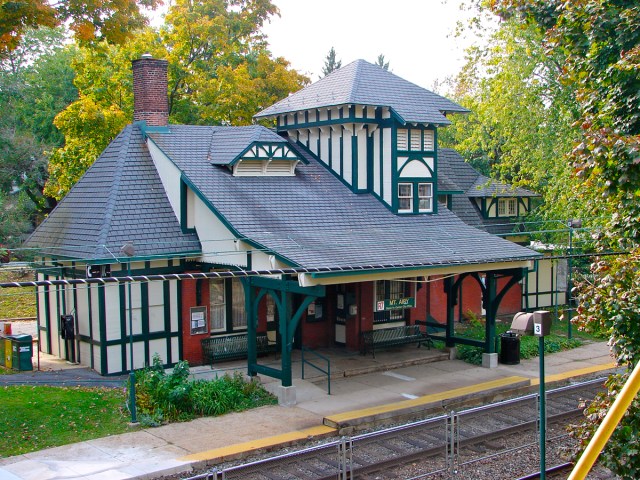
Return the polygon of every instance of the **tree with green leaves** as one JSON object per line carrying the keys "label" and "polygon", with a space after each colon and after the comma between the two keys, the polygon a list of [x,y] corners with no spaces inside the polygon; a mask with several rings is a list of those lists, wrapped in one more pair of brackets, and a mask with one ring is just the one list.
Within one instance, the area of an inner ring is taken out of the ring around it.
{"label": "tree with green leaves", "polygon": [[[577,285],[578,313],[576,320],[582,328],[603,330],[611,336],[612,352],[620,363],[633,368],[640,359],[640,326],[638,314],[640,291],[637,274],[640,265],[640,113],[640,3],[629,0],[585,0],[580,2],[521,0],[496,0],[491,3],[492,10],[504,18],[512,18],[537,28],[544,34],[544,46],[550,54],[559,53],[565,58],[557,78],[561,83],[573,86],[578,115],[577,122],[578,138],[566,159],[570,164],[578,181],[576,191],[594,219],[596,249],[604,252],[625,250],[628,254],[596,258],[591,267],[591,274]],[[603,463],[624,479],[636,479],[640,470],[640,457],[637,453],[640,445],[640,403],[636,400],[614,433],[600,457]],[[587,439],[627,376],[614,377],[609,383],[609,395],[601,397],[590,412],[590,417],[578,434],[581,439]]]}
{"label": "tree with green leaves", "polygon": [[305,85],[309,80],[290,68],[289,63],[281,58],[272,58],[260,29],[268,17],[278,11],[268,0],[226,0],[208,1],[177,0],[168,11],[166,18],[167,26],[159,31],[145,29],[121,45],[103,43],[81,49],[73,64],[76,74],[75,83],[80,92],[79,99],[56,117],[55,124],[65,135],[65,146],[54,151],[49,163],[49,179],[44,193],[58,199],[62,198],[114,137],[133,117],[133,107],[131,61],[146,53],[168,60],[170,121],[174,123],[212,125],[246,125],[251,123],[254,114]]}
{"label": "tree with green leaves", "polygon": [[[62,136],[52,123],[54,117],[78,96],[73,83],[74,73],[69,65],[75,49],[63,45],[64,33],[59,29],[42,28],[25,32],[22,43],[0,60],[0,109],[3,113],[0,117],[0,191],[3,211],[10,214],[4,225],[13,225],[15,229],[6,228],[0,229],[0,242],[9,245],[18,242],[21,234],[30,229],[36,217],[50,210],[55,204],[41,194],[47,178],[48,151],[61,145],[63,140]],[[10,235],[13,240],[7,239],[3,235]]]}
{"label": "tree with green leaves", "polygon": [[162,4],[162,0],[62,0],[54,2],[46,0],[3,0],[0,4],[0,58],[19,46],[25,32],[30,28],[47,27],[54,27],[67,24],[79,42],[90,43],[104,40],[114,43],[121,43],[139,29],[147,24],[147,19],[140,9],[153,9]]}
{"label": "tree with green leaves", "polygon": [[375,64],[379,66],[385,70],[389,70],[389,62],[387,61],[385,61],[385,56],[382,54],[380,54],[377,58]]}
{"label": "tree with green leaves", "polygon": [[321,78],[328,75],[334,71],[340,69],[342,65],[342,61],[337,59],[336,51],[333,46],[332,46],[325,59],[324,65],[322,69],[322,76]]}

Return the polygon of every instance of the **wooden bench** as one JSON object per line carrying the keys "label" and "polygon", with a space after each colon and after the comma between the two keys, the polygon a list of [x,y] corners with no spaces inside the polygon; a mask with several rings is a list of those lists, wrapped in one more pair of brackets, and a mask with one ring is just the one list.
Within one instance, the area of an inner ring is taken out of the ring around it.
{"label": "wooden bench", "polygon": [[[214,336],[202,339],[201,343],[203,351],[203,363],[212,365],[216,362],[228,360],[247,358],[248,354],[248,337],[247,333],[239,333],[241,334],[222,335]],[[258,355],[274,352],[276,346],[268,341],[267,335],[263,333],[258,333],[256,339],[257,351]]]}
{"label": "wooden bench", "polygon": [[396,346],[414,343],[419,347],[425,342],[430,348],[430,340],[420,329],[420,325],[407,325],[366,331],[361,332],[362,344],[362,353],[364,356],[370,349],[375,359],[375,349],[379,348]]}

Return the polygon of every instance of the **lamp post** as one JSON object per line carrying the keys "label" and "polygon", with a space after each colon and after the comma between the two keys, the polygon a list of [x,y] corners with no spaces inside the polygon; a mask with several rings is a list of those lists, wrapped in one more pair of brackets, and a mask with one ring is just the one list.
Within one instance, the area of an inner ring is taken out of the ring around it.
{"label": "lamp post", "polygon": [[[130,278],[127,284],[128,292],[128,308],[129,312],[128,316],[129,330],[130,370],[129,377],[129,404],[131,415],[131,423],[137,423],[135,381],[136,383],[133,360],[134,356],[133,349],[133,331],[132,308],[132,293],[131,280]],[[121,248],[121,253],[129,257],[127,264],[127,275],[131,278],[131,257],[133,257],[135,253],[135,248],[132,242],[127,242]]]}

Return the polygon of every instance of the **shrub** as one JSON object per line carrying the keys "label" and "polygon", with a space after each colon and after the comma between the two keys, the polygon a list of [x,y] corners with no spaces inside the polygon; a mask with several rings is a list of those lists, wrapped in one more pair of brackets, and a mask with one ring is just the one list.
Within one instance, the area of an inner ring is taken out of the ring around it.
{"label": "shrub", "polygon": [[136,371],[136,406],[138,410],[140,422],[148,426],[155,426],[165,422],[187,420],[197,416],[220,415],[233,411],[239,411],[263,405],[276,403],[276,399],[262,388],[257,382],[245,382],[241,374],[228,375],[209,381],[202,380],[194,381],[189,380],[189,367],[186,361],[179,362],[168,375],[165,371],[159,357],[155,354],[152,366]]}

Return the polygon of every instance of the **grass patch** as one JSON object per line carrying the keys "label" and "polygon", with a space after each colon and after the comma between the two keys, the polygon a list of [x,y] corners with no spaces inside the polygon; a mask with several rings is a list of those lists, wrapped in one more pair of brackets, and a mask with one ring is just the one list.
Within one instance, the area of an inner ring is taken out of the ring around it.
{"label": "grass patch", "polygon": [[[551,353],[576,348],[587,342],[601,340],[600,338],[578,331],[574,326],[571,340],[567,336],[567,327],[566,322],[553,322],[551,335],[545,337],[545,353]],[[469,323],[456,324],[456,335],[470,339],[483,340],[485,336],[485,326],[483,320],[476,320]],[[464,345],[457,345],[458,358],[468,363],[476,365],[482,365],[483,348]],[[520,359],[527,359],[538,356],[539,338],[531,336],[520,336]],[[496,337],[509,330],[510,324],[498,322],[496,326]],[[498,353],[500,344],[498,340]]]}
{"label": "grass patch", "polygon": [[[36,302],[35,287],[22,287],[20,288],[12,288],[4,289],[0,293],[0,318],[6,319],[9,318],[27,318],[36,316]],[[12,282],[29,281],[33,280],[33,271],[25,269],[26,270],[0,270],[0,282]]]}
{"label": "grass patch", "polygon": [[56,446],[127,432],[127,417],[123,411],[124,399],[123,391],[119,389],[35,386],[4,386],[0,390],[0,457],[13,456]]}

